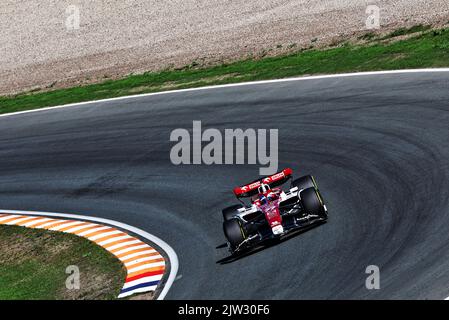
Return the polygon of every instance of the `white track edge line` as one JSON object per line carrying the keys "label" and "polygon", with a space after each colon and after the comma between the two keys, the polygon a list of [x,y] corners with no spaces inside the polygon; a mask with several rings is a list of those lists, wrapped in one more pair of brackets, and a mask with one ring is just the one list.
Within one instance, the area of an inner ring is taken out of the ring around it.
{"label": "white track edge line", "polygon": [[148,93],[132,95],[88,101],[48,107],[39,108],[35,109],[3,114],[0,114],[0,118],[23,114],[40,112],[75,106],[81,106],[89,104],[123,100],[130,99],[142,98],[150,96],[172,94],[177,93],[216,89],[233,87],[254,85],[298,81],[313,80],[335,78],[377,75],[393,74],[426,73],[449,72],[449,68],[424,68],[422,69],[408,69],[396,70],[374,71],[359,72],[335,74],[322,75],[298,77],[254,81],[216,85],[193,88],[182,89]]}
{"label": "white track edge line", "polygon": [[157,299],[158,300],[163,300],[167,294],[174,282],[179,268],[179,263],[178,258],[174,250],[165,242],[161,239],[147,232],[135,227],[128,225],[124,223],[108,219],[81,215],[60,213],[41,212],[31,211],[9,210],[0,209],[0,213],[6,213],[22,215],[47,216],[52,217],[59,217],[64,218],[79,219],[107,224],[121,228],[134,233],[158,245],[167,255],[170,261],[170,274],[164,286]]}

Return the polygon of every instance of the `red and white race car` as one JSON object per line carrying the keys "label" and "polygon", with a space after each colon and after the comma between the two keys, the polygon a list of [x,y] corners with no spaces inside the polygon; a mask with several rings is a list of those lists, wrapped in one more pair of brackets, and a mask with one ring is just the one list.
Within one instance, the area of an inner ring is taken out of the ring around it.
{"label": "red and white race car", "polygon": [[[301,229],[323,221],[327,220],[327,209],[314,178],[308,174],[292,181],[292,169],[287,168],[282,171],[273,175],[252,182],[248,184],[234,189],[234,193],[241,204],[231,206],[222,210],[224,220],[223,225],[224,233],[227,239],[228,246],[232,254],[252,248],[266,240],[280,237],[292,231]],[[291,180],[290,190],[283,191],[279,186],[284,184]],[[249,198],[251,203],[245,204],[241,198]]]}

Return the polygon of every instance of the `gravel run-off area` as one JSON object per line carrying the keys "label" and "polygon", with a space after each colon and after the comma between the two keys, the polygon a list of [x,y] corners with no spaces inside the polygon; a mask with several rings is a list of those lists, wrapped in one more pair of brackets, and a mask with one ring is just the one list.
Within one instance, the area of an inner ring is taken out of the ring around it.
{"label": "gravel run-off area", "polygon": [[[274,55],[303,48],[325,46],[368,31],[366,27],[367,5],[377,5],[380,9],[381,32],[420,24],[440,24],[449,22],[449,0],[386,0],[382,1],[348,0],[138,0],[117,1],[113,0],[3,0],[0,5],[0,95],[6,95],[28,90],[46,90],[100,81],[136,73],[182,67],[192,63],[202,65],[217,64],[251,56]],[[79,12],[79,29],[76,24],[77,9]]]}

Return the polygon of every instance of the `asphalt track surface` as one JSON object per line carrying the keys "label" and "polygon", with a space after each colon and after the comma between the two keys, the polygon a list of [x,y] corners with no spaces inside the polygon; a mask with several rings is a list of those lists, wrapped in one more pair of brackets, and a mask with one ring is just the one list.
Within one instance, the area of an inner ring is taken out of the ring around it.
{"label": "asphalt track surface", "polygon": [[[181,278],[176,281],[168,294],[167,299],[343,299],[377,299],[381,298],[442,299],[449,295],[449,73],[414,73],[349,77],[275,83],[166,94],[85,105],[0,118],[0,208],[5,209],[30,210],[76,213],[112,219],[138,227],[165,240],[178,253]],[[170,132],[176,128],[192,128],[192,120],[201,120],[204,128],[279,128],[279,169],[290,165],[297,175],[314,174],[329,208],[330,220],[325,224],[238,260],[223,264],[216,262],[228,255],[225,249],[216,249],[223,241],[221,207],[235,203],[231,190],[234,186],[254,179],[260,173],[256,165],[172,165],[168,156],[173,143],[169,141]],[[380,266],[380,290],[369,290],[365,287],[367,265]]]}

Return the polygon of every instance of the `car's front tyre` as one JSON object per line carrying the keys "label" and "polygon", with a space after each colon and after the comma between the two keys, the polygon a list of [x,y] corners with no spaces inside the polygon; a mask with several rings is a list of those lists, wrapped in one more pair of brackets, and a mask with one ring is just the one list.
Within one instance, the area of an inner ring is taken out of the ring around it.
{"label": "car's front tyre", "polygon": [[245,230],[241,224],[240,220],[233,218],[234,219],[227,220],[223,222],[223,230],[226,237],[231,247],[231,250],[234,251],[246,238]]}
{"label": "car's front tyre", "polygon": [[239,213],[238,210],[238,209],[243,208],[243,205],[239,204],[236,204],[223,209],[222,211],[223,217],[225,221],[232,219]]}

